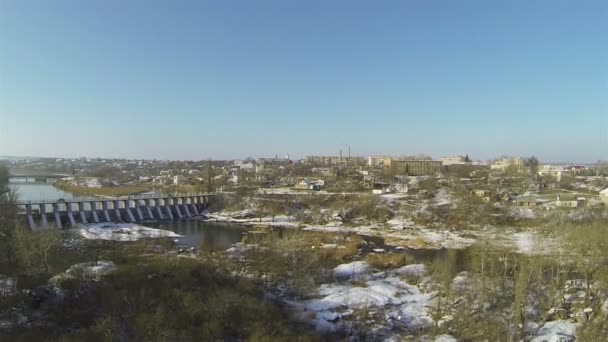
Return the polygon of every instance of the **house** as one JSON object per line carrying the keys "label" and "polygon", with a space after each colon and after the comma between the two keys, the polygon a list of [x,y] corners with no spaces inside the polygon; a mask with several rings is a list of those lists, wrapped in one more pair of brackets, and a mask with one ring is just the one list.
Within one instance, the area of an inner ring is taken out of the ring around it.
{"label": "house", "polygon": [[324,185],[324,180],[317,180],[315,181],[307,179],[304,179],[296,184],[294,187],[295,189],[304,190],[320,190],[325,184]]}
{"label": "house", "polygon": [[574,174],[578,174],[588,169],[585,166],[581,165],[571,165],[570,167],[569,165],[569,170]]}
{"label": "house", "polygon": [[576,200],[561,200],[559,195],[558,193],[557,198],[558,199],[554,203],[556,207],[567,208],[581,208],[585,206],[586,204],[586,198],[584,197],[577,197]]}
{"label": "house", "polygon": [[255,169],[255,165],[251,162],[235,161],[235,166],[242,170],[253,170]]}
{"label": "house", "polygon": [[538,171],[538,175],[543,176],[547,175],[555,177],[557,181],[561,181],[561,178],[563,174],[568,173],[571,171],[566,169],[565,170],[562,166],[550,165],[543,165]]}
{"label": "house", "polygon": [[527,196],[522,195],[517,197],[514,202],[516,206],[531,207],[535,207],[542,204],[542,202],[539,198],[535,196],[531,196],[527,195]]}
{"label": "house", "polygon": [[492,195],[492,192],[488,190],[482,189],[476,189],[471,192],[475,195],[475,196],[483,198],[483,197],[487,197]]}
{"label": "house", "polygon": [[385,183],[378,182],[374,182],[372,186],[372,193],[375,194],[384,194],[390,192],[389,188],[389,184]]}

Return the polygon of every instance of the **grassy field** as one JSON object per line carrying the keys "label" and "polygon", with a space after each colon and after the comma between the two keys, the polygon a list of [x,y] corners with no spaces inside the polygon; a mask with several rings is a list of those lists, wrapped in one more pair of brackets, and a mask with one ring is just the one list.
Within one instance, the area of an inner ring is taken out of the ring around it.
{"label": "grassy field", "polygon": [[81,186],[73,185],[63,181],[58,181],[54,183],[54,186],[65,191],[81,195],[88,195],[93,196],[97,195],[106,196],[112,196],[112,197],[133,195],[149,191],[152,189],[149,186],[137,185],[120,186],[112,187],[92,188]]}
{"label": "grassy field", "polygon": [[587,193],[575,192],[566,192],[553,191],[549,192],[543,192],[543,193],[539,195],[539,198],[546,200],[550,200],[555,201],[557,198],[558,193],[562,201],[576,200],[577,197],[584,197],[587,199],[597,197],[597,195]]}

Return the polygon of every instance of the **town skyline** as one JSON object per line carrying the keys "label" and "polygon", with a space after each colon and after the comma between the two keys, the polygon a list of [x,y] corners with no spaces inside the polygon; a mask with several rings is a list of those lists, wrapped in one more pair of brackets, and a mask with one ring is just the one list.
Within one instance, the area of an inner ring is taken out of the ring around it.
{"label": "town skyline", "polygon": [[[216,161],[241,161],[250,160],[254,161],[267,160],[279,160],[302,161],[308,158],[321,157],[340,157],[339,153],[337,154],[311,154],[300,156],[293,156],[289,154],[282,155],[278,154],[274,155],[249,155],[245,157],[231,158],[217,158],[181,159],[155,158],[118,157],[106,156],[34,156],[4,155],[0,154],[0,161],[5,160],[21,160],[55,159],[76,160],[81,159],[94,160],[98,159],[103,160],[118,160],[172,162],[201,162],[209,160]],[[464,158],[469,157],[472,162],[480,162],[486,164],[505,158],[537,158],[539,162],[544,164],[567,165],[593,165],[599,162],[604,163],[608,162],[603,159],[592,161],[560,160],[550,160],[540,159],[535,155],[517,155],[503,154],[484,159],[471,156],[467,153],[441,156],[435,156],[423,154],[405,154],[395,154],[351,155],[350,158],[365,161],[371,158],[379,158],[383,157],[392,158],[409,158],[413,159],[422,158],[430,158],[438,161],[460,157]],[[341,156],[345,160],[350,159],[346,153]]]}

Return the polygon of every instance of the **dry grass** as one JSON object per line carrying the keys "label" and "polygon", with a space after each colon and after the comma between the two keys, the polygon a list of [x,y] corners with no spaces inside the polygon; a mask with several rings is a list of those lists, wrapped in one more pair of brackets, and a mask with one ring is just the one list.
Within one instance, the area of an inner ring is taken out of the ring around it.
{"label": "dry grass", "polygon": [[345,261],[351,259],[357,255],[362,244],[363,239],[357,235],[353,235],[345,238],[345,243],[338,243],[336,248],[325,248],[319,249],[320,256],[324,259],[329,260],[329,259],[338,261],[339,262]]}
{"label": "dry grass", "polygon": [[112,187],[92,188],[81,186],[74,185],[59,181],[54,184],[54,186],[65,191],[77,194],[95,196],[95,195],[116,197],[120,196],[124,196],[133,195],[149,191],[152,189],[146,186],[138,185],[133,185]]}
{"label": "dry grass", "polygon": [[373,267],[380,269],[389,269],[396,268],[404,266],[408,263],[408,259],[406,254],[398,254],[388,253],[386,254],[370,254],[365,257],[365,261]]}

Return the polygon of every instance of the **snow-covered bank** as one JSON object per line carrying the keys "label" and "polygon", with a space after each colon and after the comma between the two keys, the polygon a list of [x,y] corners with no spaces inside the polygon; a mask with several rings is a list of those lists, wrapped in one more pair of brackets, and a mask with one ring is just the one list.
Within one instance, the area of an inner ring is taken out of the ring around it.
{"label": "snow-covered bank", "polygon": [[184,236],[175,233],[171,231],[151,228],[135,224],[125,223],[101,223],[89,225],[79,230],[80,235],[86,239],[97,240],[130,241],[135,241],[144,238],[154,238],[171,237],[175,238]]}
{"label": "snow-covered bank", "polygon": [[208,213],[207,217],[208,221],[234,223],[249,225],[290,228],[300,228],[307,231],[334,233],[351,233],[366,236],[379,236],[385,239],[385,243],[390,246],[417,249],[461,249],[466,248],[480,241],[486,241],[501,247],[508,246],[519,253],[532,255],[547,253],[558,246],[557,242],[533,230],[519,232],[513,229],[499,229],[491,226],[483,228],[470,230],[453,230],[437,228],[431,228],[415,223],[410,219],[398,216],[393,218],[385,223],[368,223],[362,222],[357,225],[345,225],[337,218],[324,225],[314,224],[304,224],[292,216],[280,215],[273,217],[256,217],[252,210],[245,210],[241,211]]}
{"label": "snow-covered bank", "polygon": [[250,210],[241,210],[243,211],[207,213],[205,218],[209,221],[217,222],[236,223],[247,225],[262,225],[269,226],[292,227],[296,227],[300,225],[293,216],[279,215],[272,217],[268,216],[260,217],[256,216],[254,212]]}

